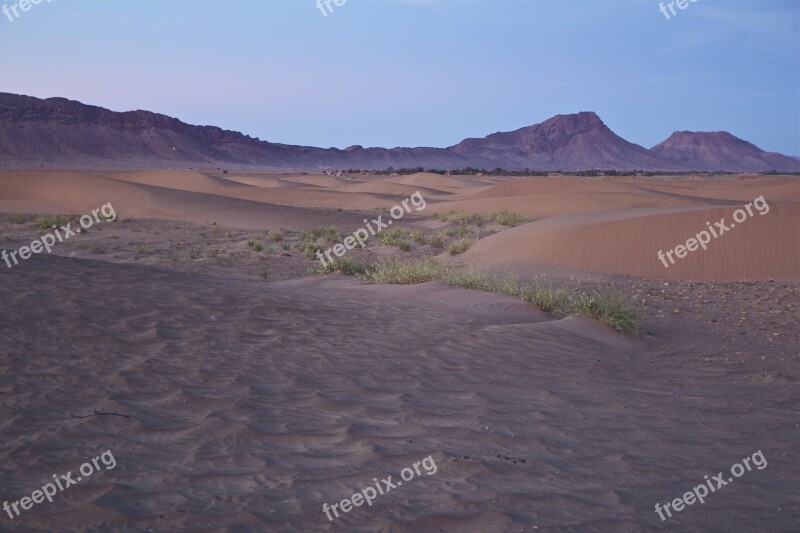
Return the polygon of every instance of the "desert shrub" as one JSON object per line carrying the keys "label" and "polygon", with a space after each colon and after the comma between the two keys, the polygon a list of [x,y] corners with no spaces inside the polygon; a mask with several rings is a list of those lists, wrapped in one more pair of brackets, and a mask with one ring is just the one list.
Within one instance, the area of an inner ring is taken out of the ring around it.
{"label": "desert shrub", "polygon": [[206,254],[208,258],[214,259],[218,257],[219,251],[215,249],[209,249]]}
{"label": "desert shrub", "polygon": [[366,272],[366,268],[354,259],[346,256],[339,258],[335,258],[331,261],[323,265],[321,262],[314,268],[314,273],[318,275],[330,274],[335,272],[339,272],[350,275],[361,275]]}
{"label": "desert shrub", "polygon": [[27,222],[29,217],[27,216],[29,215],[21,214],[9,214],[8,217],[8,221],[15,224],[22,224]]}
{"label": "desert shrub", "polygon": [[283,240],[283,236],[281,232],[277,230],[272,230],[267,233],[267,237],[270,241],[275,242],[279,242]]}
{"label": "desert shrub", "polygon": [[406,238],[410,237],[410,231],[403,228],[391,228],[377,234],[377,238],[380,244],[386,246],[400,246],[401,243],[406,242]]}
{"label": "desert shrub", "polygon": [[446,246],[446,250],[452,255],[459,255],[467,251],[471,246],[475,242],[471,239],[463,238],[458,240],[457,240],[450,243]]}
{"label": "desert shrub", "polygon": [[61,215],[40,215],[35,219],[34,224],[37,229],[44,230],[52,229],[52,226],[60,227],[70,223],[73,219],[73,217]]}
{"label": "desert shrub", "polygon": [[339,241],[339,234],[338,229],[333,225],[328,226],[320,226],[311,230],[300,232],[300,238],[302,242],[312,242],[322,240],[333,244]]}
{"label": "desert shrub", "polygon": [[640,320],[638,313],[629,302],[620,295],[612,293],[605,293],[593,292],[591,293],[582,293],[574,297],[571,314],[592,318],[600,321],[620,331],[637,334]]}
{"label": "desert shrub", "polygon": [[520,214],[510,212],[506,210],[498,212],[494,212],[490,215],[490,219],[497,224],[513,227],[533,221],[531,218]]}
{"label": "desert shrub", "polygon": [[318,242],[307,242],[303,243],[301,242],[298,246],[300,250],[304,252],[309,259],[316,259],[317,252],[325,250],[324,246],[328,243],[322,243]]}
{"label": "desert shrub", "polygon": [[445,236],[441,233],[438,233],[428,236],[428,244],[435,247],[443,247],[445,240]]}
{"label": "desert shrub", "polygon": [[261,252],[263,249],[263,245],[260,241],[256,240],[248,240],[248,245],[256,252]]}
{"label": "desert shrub", "polygon": [[420,230],[416,230],[411,232],[411,238],[416,242],[423,245],[428,244],[426,239],[427,235],[425,231]]}

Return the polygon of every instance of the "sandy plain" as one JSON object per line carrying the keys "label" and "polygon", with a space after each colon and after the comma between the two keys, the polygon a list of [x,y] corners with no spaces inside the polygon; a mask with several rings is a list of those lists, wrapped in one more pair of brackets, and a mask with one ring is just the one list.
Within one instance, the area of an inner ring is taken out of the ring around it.
{"label": "sandy plain", "polygon": [[[27,170],[0,172],[0,246],[13,251],[39,237],[34,214],[83,214],[111,201],[119,217],[9,269],[0,262],[0,447],[2,500],[15,501],[107,449],[113,451],[118,467],[95,475],[12,519],[0,514],[0,529],[12,531],[643,531],[678,525],[684,531],[794,531],[800,521],[799,377],[800,182],[796,176],[620,177],[348,176],[207,170],[83,171]],[[353,277],[311,275],[314,264],[300,249],[301,231],[332,224],[349,233],[418,190],[428,202],[424,210],[404,217],[397,225],[448,241],[462,236],[460,226],[433,217],[452,210],[484,216],[505,209],[534,219],[513,229],[488,222],[462,230],[478,239],[466,253],[453,258],[442,247],[410,240],[408,252],[376,242],[348,253],[367,264],[383,257],[432,255],[491,274],[618,291],[636,305],[642,316],[641,333],[629,337],[587,318],[551,316],[514,297],[454,288],[437,282],[411,286],[369,285]],[[321,507],[338,501],[430,454],[439,468],[329,523]],[[656,252],[670,249],[761,195],[771,210],[754,216],[666,270]],[[663,522],[653,510],[759,450],[769,462]]]}

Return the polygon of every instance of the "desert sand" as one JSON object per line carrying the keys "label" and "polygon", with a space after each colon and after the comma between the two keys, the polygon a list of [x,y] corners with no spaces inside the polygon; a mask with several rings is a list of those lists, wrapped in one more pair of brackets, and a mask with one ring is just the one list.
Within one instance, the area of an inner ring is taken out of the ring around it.
{"label": "desert sand", "polygon": [[[0,392],[1,501],[15,501],[107,449],[118,463],[12,519],[0,515],[0,531],[648,531],[668,526],[690,531],[795,531],[800,520],[799,398],[800,180],[787,176],[539,178],[278,174],[201,170],[26,170],[0,172],[0,249],[16,250],[38,236],[33,214],[83,214],[111,201],[119,217],[10,269],[0,262]],[[427,207],[396,224],[423,232],[442,232],[454,226],[434,217],[452,210],[485,215],[505,209],[534,219],[511,229],[489,224],[473,229],[479,238],[463,256],[448,256],[441,247],[414,242],[407,253],[375,242],[351,255],[367,263],[381,257],[434,255],[487,273],[619,291],[641,310],[641,334],[625,336],[590,318],[554,317],[516,298],[429,283],[412,286],[369,285],[351,276],[312,276],[313,261],[296,248],[297,232],[330,223],[349,233],[416,191],[425,196]],[[769,207],[666,270],[656,257],[762,194]],[[335,503],[430,454],[439,468],[329,522],[322,505]],[[653,510],[759,450],[769,462],[663,522]],[[256,252],[246,242],[263,240],[265,251]]]}

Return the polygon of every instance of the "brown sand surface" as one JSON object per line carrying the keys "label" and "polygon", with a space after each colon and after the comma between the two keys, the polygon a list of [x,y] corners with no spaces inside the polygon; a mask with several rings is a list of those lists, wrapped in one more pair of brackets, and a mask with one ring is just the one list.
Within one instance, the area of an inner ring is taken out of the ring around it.
{"label": "brown sand surface", "polygon": [[[4,368],[2,418],[3,497],[22,497],[57,473],[75,470],[84,458],[111,449],[118,464],[63,492],[53,504],[39,505],[3,527],[19,530],[210,531],[241,530],[300,531],[345,529],[355,531],[423,531],[644,530],[660,526],[653,504],[670,500],[760,448],[769,467],[749,472],[700,505],[675,515],[669,525],[708,531],[755,530],[791,531],[798,520],[797,416],[796,382],[777,379],[766,385],[734,365],[686,363],[680,355],[665,357],[654,343],[625,339],[584,318],[552,319],[510,297],[454,289],[435,284],[412,287],[370,287],[348,279],[309,279],[267,285],[174,273],[156,269],[53,257],[36,257],[0,285],[4,311],[0,352]],[[431,454],[438,472],[414,479],[330,524],[320,509],[355,492]],[[77,418],[98,411],[128,415]]]}
{"label": "brown sand surface", "polygon": [[[0,261],[0,444],[2,501],[15,501],[106,450],[112,450],[118,466],[99,472],[12,520],[0,509],[0,531],[651,531],[667,526],[687,531],[796,531],[800,518],[800,409],[798,353],[800,342],[800,182],[797,177],[523,178],[439,176],[341,176],[183,170],[179,171],[0,171],[0,213],[83,214],[111,201],[121,221],[96,223],[89,232],[8,269]],[[378,257],[435,255],[489,272],[556,280],[585,290],[615,288],[641,310],[641,335],[626,337],[590,319],[553,317],[515,298],[429,283],[415,286],[373,286],[345,276],[313,277],[301,230],[333,224],[346,234],[418,190],[429,200],[426,208],[396,223],[426,234],[405,252],[371,238],[366,248],[348,253],[370,263]],[[656,257],[658,249],[670,249],[762,193],[771,206],[666,270]],[[418,477],[329,523],[321,507],[335,503],[430,455],[436,461],[437,473]],[[653,508],[685,493],[761,449],[768,462],[662,523]],[[504,209],[535,219],[512,229],[487,221],[468,227],[432,218],[451,209],[486,215]],[[30,217],[0,216],[0,249],[15,250],[39,236]],[[427,239],[437,235],[448,242],[465,236],[480,237],[465,254],[453,258]]]}

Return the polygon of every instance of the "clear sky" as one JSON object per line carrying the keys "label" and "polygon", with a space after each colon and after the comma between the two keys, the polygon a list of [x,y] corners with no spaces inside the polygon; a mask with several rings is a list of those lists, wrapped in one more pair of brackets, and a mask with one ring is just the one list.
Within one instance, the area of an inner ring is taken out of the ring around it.
{"label": "clear sky", "polygon": [[[313,0],[274,1],[102,1],[43,0],[12,21],[0,14],[0,91],[43,97],[62,96],[120,111],[142,109],[164,113],[193,124],[212,124],[275,142],[321,146],[449,146],[465,138],[536,124],[554,115],[595,110],[612,130],[633,142],[651,147],[676,130],[728,131],[767,150],[800,156],[800,0],[696,1],[667,20],[655,0],[521,1],[349,0],[324,17]],[[0,0],[9,6],[21,0]]]}

